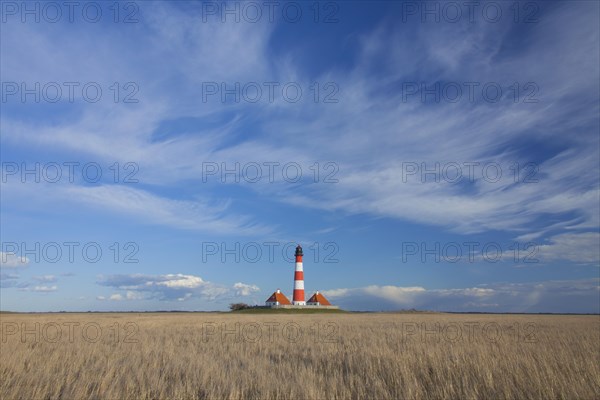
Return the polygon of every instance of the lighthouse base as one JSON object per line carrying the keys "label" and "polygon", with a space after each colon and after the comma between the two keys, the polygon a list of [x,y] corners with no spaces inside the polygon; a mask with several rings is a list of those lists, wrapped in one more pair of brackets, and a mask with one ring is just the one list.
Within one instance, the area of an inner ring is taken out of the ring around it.
{"label": "lighthouse base", "polygon": [[332,306],[312,305],[308,305],[304,304],[306,305],[270,305],[270,308],[285,309],[339,309],[339,306]]}

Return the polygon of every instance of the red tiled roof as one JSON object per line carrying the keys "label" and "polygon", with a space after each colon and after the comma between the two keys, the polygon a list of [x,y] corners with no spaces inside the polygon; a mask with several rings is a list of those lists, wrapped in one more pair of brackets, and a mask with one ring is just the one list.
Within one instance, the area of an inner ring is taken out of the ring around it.
{"label": "red tiled roof", "polygon": [[268,302],[279,302],[280,305],[291,305],[291,303],[288,299],[283,293],[276,291],[271,296],[267,301]]}
{"label": "red tiled roof", "polygon": [[332,304],[322,295],[323,294],[316,292],[318,293],[313,294],[313,295],[308,301],[308,303],[318,303],[321,305],[328,306]]}

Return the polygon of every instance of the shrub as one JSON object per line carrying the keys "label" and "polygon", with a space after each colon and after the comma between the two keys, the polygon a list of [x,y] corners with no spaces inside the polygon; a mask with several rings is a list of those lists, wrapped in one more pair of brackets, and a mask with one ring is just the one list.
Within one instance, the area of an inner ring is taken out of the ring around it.
{"label": "shrub", "polygon": [[230,308],[231,311],[236,311],[251,308],[248,304],[242,303],[232,303],[229,308]]}

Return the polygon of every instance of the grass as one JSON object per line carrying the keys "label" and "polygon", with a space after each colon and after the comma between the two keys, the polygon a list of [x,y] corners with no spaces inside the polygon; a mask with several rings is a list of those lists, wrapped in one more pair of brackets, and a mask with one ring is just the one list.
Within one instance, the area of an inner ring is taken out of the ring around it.
{"label": "grass", "polygon": [[[95,314],[1,314],[2,333],[0,353],[0,398],[7,399],[357,399],[367,398],[388,399],[600,399],[600,321],[598,316],[443,314],[359,314],[351,313],[302,315],[296,314],[197,313],[189,314]],[[57,340],[59,328],[63,335]]]}

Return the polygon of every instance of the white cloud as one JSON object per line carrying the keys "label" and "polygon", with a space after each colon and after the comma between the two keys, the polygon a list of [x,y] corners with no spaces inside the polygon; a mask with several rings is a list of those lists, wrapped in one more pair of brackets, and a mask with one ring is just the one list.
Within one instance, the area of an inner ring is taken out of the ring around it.
{"label": "white cloud", "polygon": [[465,288],[449,289],[427,289],[420,287],[379,286],[373,285],[365,287],[324,290],[325,296],[333,303],[351,310],[372,310],[370,311],[409,309],[414,308],[423,310],[452,311],[532,312],[571,312],[600,313],[600,279],[589,279],[587,280],[559,281],[550,281],[526,283],[502,283]]}
{"label": "white cloud", "polygon": [[10,288],[14,287],[21,288],[21,289],[28,286],[27,284],[23,283],[19,283],[19,275],[15,274],[7,273],[0,273],[0,288]]}
{"label": "white cloud", "polygon": [[261,290],[255,285],[251,285],[238,282],[231,287],[206,281],[198,276],[182,274],[148,275],[142,274],[132,274],[128,275],[119,275],[101,276],[98,281],[100,285],[126,291],[125,295],[117,293],[112,295],[109,299],[114,300],[131,300],[155,298],[166,301],[183,301],[195,298],[210,300],[247,296]]}
{"label": "white cloud", "polygon": [[259,287],[255,285],[243,284],[245,283],[238,282],[233,285],[233,287],[235,291],[236,296],[249,296],[254,293],[256,293],[260,291]]}
{"label": "white cloud", "polygon": [[571,261],[577,263],[589,263],[600,267],[600,233],[596,232],[588,232],[586,233],[568,233],[556,235],[549,238],[549,244],[544,244],[539,246],[539,258],[544,261],[554,261],[558,260]]}
{"label": "white cloud", "polygon": [[[60,46],[65,31],[57,30],[49,35],[36,24],[21,24],[6,32],[3,65],[5,80],[25,81],[46,76],[56,81],[88,80],[113,83],[116,74],[136,76],[145,98],[137,105],[97,104],[60,123],[36,124],[3,116],[3,139],[17,143],[33,143],[61,150],[72,150],[102,159],[138,162],[144,183],[168,186],[200,179],[200,160],[231,161],[281,161],[330,160],[339,164],[338,184],[312,185],[300,193],[287,185],[245,185],[266,197],[300,206],[367,214],[440,226],[462,233],[507,229],[525,235],[553,224],[546,215],[560,216],[583,228],[599,226],[597,175],[598,55],[597,3],[583,2],[544,11],[544,24],[536,24],[521,51],[508,51],[506,45],[513,25],[509,19],[497,24],[448,24],[424,25],[409,35],[406,30],[384,24],[359,37],[357,62],[349,68],[326,71],[316,78],[301,70],[300,64],[291,62],[300,50],[291,45],[281,57],[268,47],[276,28],[268,24],[198,23],[197,17],[171,4],[146,4],[148,18],[140,32],[118,32],[95,38],[88,34],[69,35],[71,47]],[[65,196],[74,201],[183,229],[201,229],[229,233],[253,233],[270,231],[248,217],[236,215],[232,207],[210,207],[211,200],[194,202],[164,198],[145,190],[101,187],[75,187]],[[201,103],[198,95],[202,81],[252,82],[296,80],[308,88],[314,77],[322,82],[335,81],[340,88],[339,104],[302,102],[294,105],[279,101],[271,105]],[[401,82],[421,77],[429,87],[437,81],[501,82],[505,86],[533,81],[541,88],[539,103],[508,102],[471,104],[467,101],[434,105],[402,101]],[[401,182],[401,161],[502,163],[504,174],[502,181],[489,183],[480,178],[465,187],[450,184]],[[555,155],[539,162],[539,183],[515,185],[507,166],[534,161],[524,142],[532,149],[547,144],[556,146]],[[157,139],[155,134],[162,123],[184,117],[202,119],[221,116],[224,121],[218,128],[197,127],[194,132]],[[248,116],[261,127],[258,135],[248,137]],[[154,63],[157,58],[171,63]]]}
{"label": "white cloud", "polygon": [[164,276],[168,279],[162,282],[158,282],[155,284],[165,286],[171,288],[186,288],[190,289],[193,288],[197,288],[201,286],[206,283],[199,277],[190,275],[174,274],[169,274]]}
{"label": "white cloud", "polygon": [[41,292],[45,293],[52,292],[56,291],[58,289],[57,286],[35,286],[29,290],[36,292]]}
{"label": "white cloud", "polygon": [[39,282],[50,283],[56,282],[57,280],[57,278],[53,275],[44,275],[42,276],[33,276],[32,279]]}
{"label": "white cloud", "polygon": [[[197,163],[221,143],[210,138],[227,136],[228,130],[223,126],[200,130],[193,135],[157,140],[153,135],[161,123],[183,117],[202,117],[214,113],[215,104],[202,103],[199,88],[201,81],[256,81],[258,73],[265,73],[269,32],[274,24],[224,24],[219,21],[199,23],[197,18],[173,4],[147,3],[140,6],[145,13],[143,29],[130,31],[123,25],[95,37],[84,27],[71,25],[68,29],[58,25],[51,32],[37,24],[14,24],[3,36],[2,72],[8,81],[35,82],[46,79],[53,82],[98,82],[106,91],[115,81],[134,80],[140,89],[139,104],[114,104],[110,94],[94,105],[76,103],[71,107],[72,117],[57,124],[34,123],[2,115],[3,141],[26,140],[46,144],[49,148],[74,150],[81,157],[91,157],[109,162],[137,162],[140,168],[139,176],[144,183],[177,181],[176,175],[186,179],[191,174],[199,178]],[[187,200],[172,199],[132,188],[65,188],[52,184],[48,194],[62,194],[66,201],[133,215],[149,222],[186,229],[206,230],[215,233],[258,234],[272,229],[229,210],[227,200],[206,198]],[[20,202],[25,196],[35,202],[36,194],[12,197]],[[139,40],[150,40],[152,45],[139,47]],[[68,38],[69,46],[60,46],[56,43]],[[131,53],[132,48],[136,49],[136,57],[123,56]],[[156,59],[167,60],[171,63],[155,63]],[[57,205],[64,204],[62,198],[55,199]],[[44,59],[45,67],[39,68],[39,61]],[[33,185],[32,192],[44,185]],[[73,29],[83,28],[74,34]],[[190,165],[196,165],[189,173]]]}
{"label": "white cloud", "polygon": [[[230,211],[232,205],[230,201],[222,201],[212,204],[200,198],[189,200],[179,200],[156,195],[144,190],[124,185],[79,186],[76,185],[47,184],[42,183],[30,185],[24,184],[12,185],[11,190],[7,196],[14,200],[30,195],[43,193],[44,203],[56,205],[55,209],[61,209],[66,210],[76,204],[101,209],[105,212],[109,211],[128,216],[144,223],[166,226],[182,229],[208,232],[216,234],[264,235],[274,232],[274,227],[256,220],[249,216]],[[16,257],[8,254],[2,259],[8,259],[7,267],[17,267]],[[24,257],[24,266],[28,263],[28,259]],[[10,187],[10,182],[5,185]]]}
{"label": "white cloud", "polygon": [[133,291],[127,291],[126,294],[125,298],[128,300],[138,300],[143,298],[140,294]]}
{"label": "white cloud", "polygon": [[187,293],[182,297],[177,298],[177,301],[181,301],[179,302],[185,301],[191,298],[192,297],[192,293]]}
{"label": "white cloud", "polygon": [[108,300],[113,301],[139,300],[144,299],[144,298],[141,293],[140,293],[133,291],[126,291],[126,294],[116,293],[111,294],[108,298],[104,296],[97,296],[96,299],[102,301]]}
{"label": "white cloud", "polygon": [[21,257],[11,253],[0,252],[0,268],[14,268],[25,267],[29,264],[30,260],[26,257]]}

